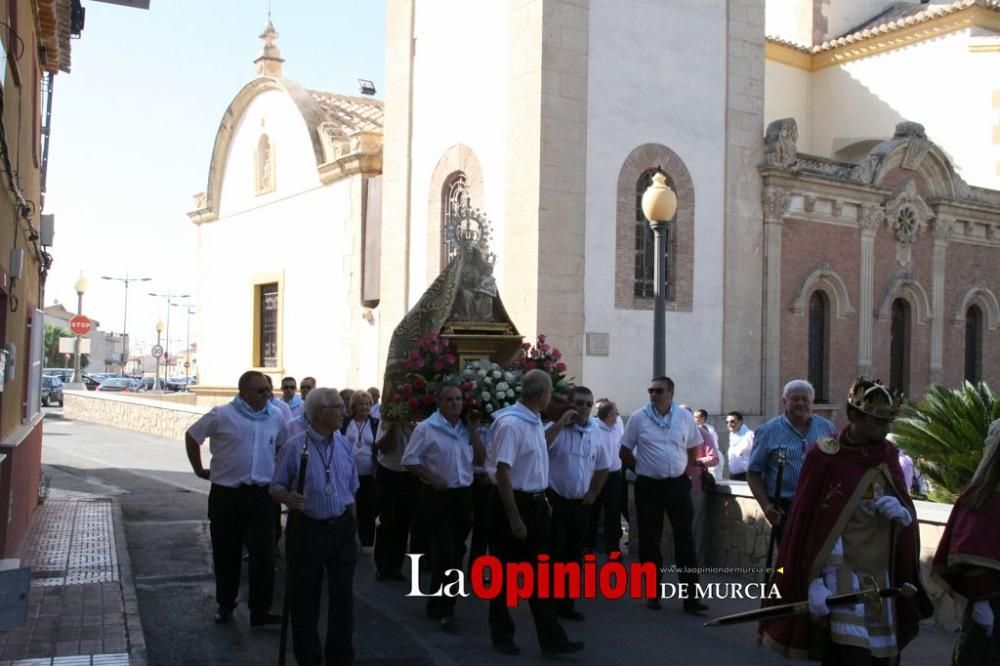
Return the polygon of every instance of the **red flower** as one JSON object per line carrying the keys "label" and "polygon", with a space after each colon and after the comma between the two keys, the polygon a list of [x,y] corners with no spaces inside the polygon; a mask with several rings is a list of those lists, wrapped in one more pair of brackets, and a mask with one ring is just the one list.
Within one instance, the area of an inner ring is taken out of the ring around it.
{"label": "red flower", "polygon": [[537,340],[538,338],[538,344],[540,345],[544,343],[546,339],[546,336],[542,334],[539,334]]}
{"label": "red flower", "polygon": [[551,360],[545,360],[543,364],[545,370],[551,370],[553,364]]}
{"label": "red flower", "polygon": [[406,398],[410,398],[413,394],[413,387],[408,384],[402,387],[403,396]]}
{"label": "red flower", "polygon": [[566,364],[562,362],[558,362],[555,366],[556,371],[561,372],[559,373],[565,372],[567,368]]}
{"label": "red flower", "polygon": [[432,406],[435,404],[435,400],[434,396],[430,394],[426,394],[423,398],[423,403],[428,406]]}
{"label": "red flower", "polygon": [[545,352],[549,351],[550,347],[550,346],[544,343],[539,345],[539,349],[540,351]]}
{"label": "red flower", "polygon": [[446,354],[444,358],[445,363],[449,365],[454,364],[457,360],[455,356],[451,354]]}
{"label": "red flower", "polygon": [[536,365],[534,361],[530,360],[526,362],[526,367],[529,369],[535,369]]}
{"label": "red flower", "polygon": [[560,359],[562,355],[559,349],[555,348],[553,348],[552,352],[552,356],[555,360],[559,360]]}
{"label": "red flower", "polygon": [[443,359],[439,358],[433,363],[433,368],[435,372],[439,372],[443,369],[444,365]]}
{"label": "red flower", "polygon": [[415,398],[411,398],[406,402],[411,412],[415,412],[420,406],[420,402]]}

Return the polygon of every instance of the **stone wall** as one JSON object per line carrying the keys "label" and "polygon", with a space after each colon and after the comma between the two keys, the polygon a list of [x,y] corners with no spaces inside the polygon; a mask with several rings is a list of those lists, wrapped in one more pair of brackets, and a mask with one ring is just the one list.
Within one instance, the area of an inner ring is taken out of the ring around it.
{"label": "stone wall", "polygon": [[208,411],[208,407],[179,404],[166,400],[82,391],[65,391],[63,413],[65,418],[147,433],[183,442],[185,432],[198,418]]}

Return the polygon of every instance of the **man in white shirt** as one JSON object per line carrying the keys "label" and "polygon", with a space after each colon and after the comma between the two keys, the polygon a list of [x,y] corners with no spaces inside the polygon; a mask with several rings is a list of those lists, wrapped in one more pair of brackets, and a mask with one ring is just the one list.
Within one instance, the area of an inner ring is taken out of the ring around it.
{"label": "man in white shirt", "polygon": [[274,395],[273,388],[273,382],[270,375],[264,374],[268,387],[272,393],[269,396],[269,404],[276,410],[277,410],[284,422],[292,420],[293,416],[290,407],[281,399]]}
{"label": "man in white shirt", "polygon": [[[551,523],[553,560],[559,562],[582,562],[589,514],[607,478],[611,459],[598,436],[596,423],[590,416],[594,400],[592,392],[587,387],[577,386],[570,391],[568,398],[573,407],[562,414],[558,421],[549,424],[546,429],[546,440],[549,447],[549,486],[546,494],[552,509]],[[557,614],[565,619],[584,620],[584,614],[575,609],[572,599],[557,600]]]}
{"label": "man in white shirt", "polygon": [[304,404],[303,399],[296,393],[298,386],[295,377],[288,376],[281,379],[281,399],[289,408],[291,416],[291,420],[304,414]]}
{"label": "man in white shirt", "polygon": [[[651,400],[645,407],[633,413],[626,426],[621,445],[621,456],[625,466],[634,469],[637,476],[635,487],[639,537],[639,561],[655,563],[660,581],[663,560],[660,548],[665,510],[669,518],[674,538],[676,566],[684,572],[680,574],[680,583],[688,583],[688,590],[694,589],[699,576],[690,570],[697,566],[692,530],[693,508],[690,494],[692,483],[686,472],[687,467],[697,465],[697,451],[703,440],[690,412],[681,408],[673,401],[675,383],[668,377],[653,378],[648,391]],[[684,612],[701,614],[709,608],[694,598],[686,598],[683,603]],[[647,599],[647,607],[657,610],[661,607],[659,598]]]}
{"label": "man in white shirt", "polygon": [[[271,613],[274,577],[274,516],[277,508],[269,494],[269,485],[273,477],[276,451],[282,446],[287,436],[284,419],[269,405],[272,392],[264,374],[249,370],[238,379],[239,395],[230,403],[215,407],[188,429],[185,439],[188,458],[196,475],[212,482],[209,498],[209,518],[216,581],[217,623],[225,623],[231,619],[236,606],[241,572],[242,548],[245,543],[249,552],[249,603],[252,627],[280,622],[280,617]],[[210,438],[211,459],[210,470],[204,470],[199,446]]]}
{"label": "man in white shirt", "polygon": [[617,406],[614,402],[606,399],[599,399],[597,403],[594,437],[606,451],[610,463],[606,480],[595,503],[591,508],[587,542],[587,547],[591,550],[597,550],[597,532],[598,522],[603,511],[603,523],[604,553],[609,556],[614,551],[619,551],[622,533],[621,524],[621,504],[623,483],[621,459],[619,453],[624,427],[621,423]]}
{"label": "man in white shirt", "polygon": [[727,413],[726,422],[729,433],[728,462],[729,472],[729,478],[733,480],[746,481],[748,468],[750,461],[754,439],[754,432],[743,423],[743,415],[737,411]]}
{"label": "man in white shirt", "polygon": [[[465,542],[470,530],[472,514],[471,485],[473,481],[473,464],[481,463],[486,455],[478,434],[478,414],[468,428],[460,421],[463,404],[461,387],[456,382],[442,382],[437,394],[438,410],[415,427],[402,459],[403,466],[422,481],[420,507],[426,518],[430,551],[431,591],[440,589],[448,569],[461,569],[465,550]],[[449,631],[453,626],[456,597],[428,597],[426,612],[429,618],[440,620],[442,629]]]}
{"label": "man in white shirt", "polygon": [[[531,370],[524,375],[521,398],[515,405],[495,412],[487,470],[495,480],[497,487],[491,502],[490,523],[490,552],[504,564],[511,562],[536,564],[538,554],[549,554],[550,538],[550,510],[545,498],[545,491],[549,484],[549,457],[540,412],[547,407],[551,397],[552,383],[548,374],[540,370]],[[569,641],[555,614],[555,609],[550,599],[539,599],[537,588],[528,601],[534,619],[539,643],[545,656],[553,656],[581,651],[584,646],[582,642]],[[503,596],[498,594],[489,604],[489,622],[493,647],[505,655],[519,655],[521,650],[513,641],[515,627]]]}

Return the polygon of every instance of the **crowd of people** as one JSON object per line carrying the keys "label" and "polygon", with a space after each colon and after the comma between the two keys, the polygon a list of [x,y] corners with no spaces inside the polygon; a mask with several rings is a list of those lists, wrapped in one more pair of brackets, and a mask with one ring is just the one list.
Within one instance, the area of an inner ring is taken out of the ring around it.
{"label": "crowd of people", "polygon": [[[250,624],[254,627],[278,623],[282,617],[272,612],[276,543],[281,534],[280,506],[288,507],[285,542],[293,651],[298,664],[347,664],[353,661],[353,582],[357,556],[372,554],[378,582],[407,581],[403,568],[407,553],[426,554],[431,591],[440,588],[449,570],[468,570],[486,552],[504,564],[539,561],[580,562],[590,554],[619,558],[625,525],[631,525],[626,546],[633,560],[654,565],[662,581],[664,513],[670,522],[679,581],[696,591],[704,553],[705,492],[718,480],[746,481],[779,546],[775,568],[794,562],[794,575],[772,577],[784,600],[809,600],[809,614],[760,623],[761,640],[787,656],[821,658],[825,664],[894,663],[928,609],[918,569],[919,538],[904,460],[886,436],[899,407],[899,395],[874,380],[860,379],[850,388],[844,430],[812,411],[815,394],[809,382],[794,379],[783,388],[784,411],[752,431],[737,411],[725,416],[730,439],[724,455],[706,412],[677,404],[671,378],[655,377],[648,386],[649,402],[623,422],[615,403],[583,386],[573,387],[560,414],[549,409],[553,386],[548,374],[537,369],[524,374],[519,402],[492,414],[491,424],[463,406],[462,384],[445,380],[437,389],[437,410],[419,423],[380,421],[379,392],[318,388],[314,378],[283,378],[276,398],[268,376],[252,370],[241,375],[233,402],[213,408],[186,432],[187,453],[195,474],[211,481],[209,516],[216,581],[217,623],[231,622],[236,608],[244,546],[248,554]],[[970,600],[962,654],[997,649],[994,627],[1000,595],[1000,540],[985,538],[975,528],[998,509],[1000,420],[972,487],[955,508],[959,521],[942,542],[939,569],[954,591]],[[569,599],[552,599],[535,591],[528,600],[543,656],[577,653],[585,644],[568,636],[561,621],[584,622],[584,612]],[[521,654],[509,609],[501,595],[490,600],[488,625],[493,648],[504,656]],[[445,631],[456,631],[456,597],[427,598],[426,614]],[[872,580],[882,590],[908,590],[873,607],[868,600],[843,601],[844,593],[862,593]],[[324,572],[330,597],[325,645],[317,629]],[[682,611],[701,615],[710,608],[696,593],[682,599]],[[212,455],[210,469],[204,469],[200,447],[208,439]],[[652,595],[646,607],[659,611],[663,601]],[[629,488],[634,489],[634,514],[630,520]]]}

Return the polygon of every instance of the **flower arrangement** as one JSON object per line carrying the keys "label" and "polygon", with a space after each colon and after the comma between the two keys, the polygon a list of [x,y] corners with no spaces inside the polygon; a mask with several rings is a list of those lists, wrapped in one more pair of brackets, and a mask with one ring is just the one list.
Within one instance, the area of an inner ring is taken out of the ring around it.
{"label": "flower arrangement", "polygon": [[523,354],[518,361],[517,368],[523,372],[535,369],[541,369],[548,373],[552,381],[553,388],[552,397],[553,401],[562,401],[566,399],[569,390],[573,385],[573,378],[566,378],[567,365],[561,361],[561,351],[547,343],[545,335],[539,334],[535,345],[526,342],[522,344]]}
{"label": "flower arrangement", "polygon": [[505,369],[496,363],[486,360],[477,360],[468,363],[463,371],[462,376],[464,387],[468,387],[467,405],[470,401],[489,419],[495,411],[513,405],[521,394],[521,374],[516,371]]}
{"label": "flower arrangement", "polygon": [[438,386],[447,376],[457,374],[457,356],[453,353],[449,340],[434,331],[418,339],[413,349],[403,365],[407,373],[401,382],[394,386],[392,394],[385,402],[382,416],[389,421],[400,421],[415,422],[427,417],[436,409],[436,394]]}

